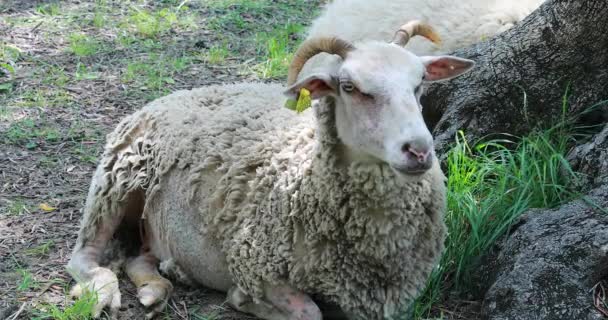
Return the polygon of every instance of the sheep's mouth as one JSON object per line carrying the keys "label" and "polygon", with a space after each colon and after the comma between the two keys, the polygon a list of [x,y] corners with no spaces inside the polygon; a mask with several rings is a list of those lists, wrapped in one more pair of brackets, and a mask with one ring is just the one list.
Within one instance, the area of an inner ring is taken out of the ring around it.
{"label": "sheep's mouth", "polygon": [[427,172],[430,168],[431,167],[425,166],[417,166],[397,165],[390,165],[390,166],[393,170],[399,174],[403,175],[414,176],[419,176]]}

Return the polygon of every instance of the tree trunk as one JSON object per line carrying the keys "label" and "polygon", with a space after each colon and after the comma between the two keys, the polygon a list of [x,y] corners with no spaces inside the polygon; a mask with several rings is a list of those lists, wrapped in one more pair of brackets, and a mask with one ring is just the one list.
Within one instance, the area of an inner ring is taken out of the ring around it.
{"label": "tree trunk", "polygon": [[[562,100],[569,86],[568,115],[575,115],[596,103],[608,99],[608,0],[547,0],[543,5],[518,25],[492,39],[457,51],[452,54],[476,60],[477,66],[466,75],[448,82],[432,85],[422,101],[426,122],[435,134],[438,153],[444,153],[458,130],[464,130],[469,139],[476,139],[490,134],[503,133],[523,135],[539,124],[548,124],[562,115]],[[587,124],[608,121],[608,105],[603,105],[581,119]]]}

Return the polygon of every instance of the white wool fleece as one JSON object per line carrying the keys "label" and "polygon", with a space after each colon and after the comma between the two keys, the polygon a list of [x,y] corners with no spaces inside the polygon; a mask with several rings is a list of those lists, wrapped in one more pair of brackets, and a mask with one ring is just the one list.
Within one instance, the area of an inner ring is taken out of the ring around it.
{"label": "white wool fleece", "polygon": [[438,46],[427,40],[415,37],[407,44],[406,48],[418,55],[444,54],[474,44],[508,29],[523,19],[542,4],[543,0],[515,0],[511,1],[497,0],[463,0],[459,1],[445,0],[335,0],[326,5],[319,17],[313,21],[308,33],[308,38],[327,36],[336,36],[350,42],[365,40],[389,41],[401,25],[412,20],[420,20],[428,23],[434,27],[443,40],[442,44]]}
{"label": "white wool fleece", "polygon": [[[145,190],[144,217],[161,223],[152,224],[161,239],[172,239],[171,233],[190,232],[175,224],[176,219],[188,219],[194,231],[213,235],[221,248],[234,283],[258,300],[262,296],[264,287],[270,284],[286,283],[307,293],[338,304],[354,319],[379,319],[397,315],[409,305],[424,286],[441,253],[446,233],[443,217],[445,209],[445,178],[437,162],[427,173],[406,178],[397,174],[385,164],[344,163],[335,128],[332,97],[315,101],[314,108],[299,115],[280,106],[284,100],[280,84],[238,84],[213,86],[187,91],[180,91],[157,100],[127,118],[110,134],[100,167],[112,172],[96,179],[113,179],[111,185],[121,192],[91,189],[94,196],[88,205],[93,207],[113,202],[104,200],[103,196],[123,197],[133,190]],[[179,269],[191,275],[201,271],[179,257],[184,250],[202,250],[199,243],[168,243]],[[112,207],[99,208],[89,211],[101,216],[88,222],[112,217]],[[93,236],[98,223],[83,227],[82,241]],[[118,154],[129,145],[129,154]]]}

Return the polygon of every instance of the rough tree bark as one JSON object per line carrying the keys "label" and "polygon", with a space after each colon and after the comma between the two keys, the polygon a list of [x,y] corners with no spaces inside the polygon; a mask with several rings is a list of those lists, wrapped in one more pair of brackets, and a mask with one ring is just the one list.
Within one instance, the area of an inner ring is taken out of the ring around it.
{"label": "rough tree bark", "polygon": [[[608,0],[547,0],[543,5],[518,25],[496,37],[468,48],[458,50],[454,54],[476,60],[477,66],[465,76],[430,87],[423,101],[425,117],[429,126],[435,134],[438,153],[443,153],[457,131],[462,129],[471,140],[494,133],[524,134],[538,124],[547,123],[562,113],[562,99],[567,88],[570,84],[569,113],[575,114],[600,101],[608,99],[608,18]],[[608,105],[604,105],[582,119],[587,123],[608,121]]]}

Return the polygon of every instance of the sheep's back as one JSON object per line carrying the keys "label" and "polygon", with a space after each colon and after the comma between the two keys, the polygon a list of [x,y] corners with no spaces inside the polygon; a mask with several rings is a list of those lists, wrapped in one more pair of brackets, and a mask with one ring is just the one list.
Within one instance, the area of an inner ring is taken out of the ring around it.
{"label": "sheep's back", "polygon": [[[305,130],[313,127],[312,116],[308,110],[300,115],[283,107],[285,99],[282,94],[283,88],[279,84],[241,83],[204,87],[191,90],[182,90],[153,101],[137,112],[124,119],[108,137],[105,154],[108,163],[119,163],[131,177],[138,177],[137,186],[145,190],[147,199],[152,199],[159,188],[170,189],[177,195],[175,201],[189,203],[200,208],[200,215],[211,206],[216,209],[231,201],[224,196],[235,196],[238,189],[246,188],[246,181],[252,177],[260,167],[267,166],[275,154],[279,154],[283,148],[288,148],[291,140]],[[169,186],[162,183],[170,175],[180,175],[179,183]],[[135,184],[132,178],[127,178],[126,185]],[[211,203],[213,197],[217,197],[215,204]],[[232,200],[244,201],[244,197]]]}
{"label": "sheep's back", "polygon": [[264,156],[260,151],[269,146],[276,149],[288,132],[311,126],[312,122],[308,113],[297,115],[293,112],[282,107],[285,98],[282,94],[283,88],[276,84],[248,83],[212,86],[189,90],[179,91],[153,101],[142,109],[136,117],[144,119],[147,129],[143,134],[145,140],[151,147],[156,168],[164,171],[174,168],[182,170],[199,170],[203,168],[226,172],[247,157],[252,161],[261,161],[265,159],[251,159]]}
{"label": "sheep's back", "polygon": [[461,1],[441,0],[400,0],[380,1],[358,0],[335,0],[328,4],[320,16],[314,20],[307,37],[336,36],[351,42],[366,40],[390,41],[395,31],[404,23],[411,20],[420,20],[428,22],[436,28],[443,41],[441,46],[434,45],[427,40],[414,37],[406,47],[417,55],[423,55],[445,53],[467,46],[493,36],[509,28],[515,23],[523,19],[540,5],[545,0],[519,0],[515,1],[485,0],[465,0]]}

